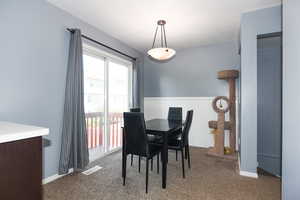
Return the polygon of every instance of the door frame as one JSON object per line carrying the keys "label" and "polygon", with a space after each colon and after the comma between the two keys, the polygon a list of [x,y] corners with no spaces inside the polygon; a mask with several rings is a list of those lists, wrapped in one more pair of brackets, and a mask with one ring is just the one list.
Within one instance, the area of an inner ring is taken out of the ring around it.
{"label": "door frame", "polygon": [[[282,177],[282,142],[283,124],[283,45],[282,47],[283,43],[282,31],[280,32],[274,32],[265,34],[261,34],[257,35],[257,42],[259,38],[260,39],[275,37],[281,37],[281,72],[281,88],[280,92],[281,96],[281,103],[280,107],[281,113],[281,122],[280,120],[281,134],[280,138],[281,140],[281,144],[280,149],[281,147],[280,156],[280,173]],[[258,158],[257,160],[257,168],[258,166]],[[258,135],[258,131],[257,129],[257,133]],[[258,156],[258,151],[257,154]],[[258,65],[257,66],[258,68]]]}

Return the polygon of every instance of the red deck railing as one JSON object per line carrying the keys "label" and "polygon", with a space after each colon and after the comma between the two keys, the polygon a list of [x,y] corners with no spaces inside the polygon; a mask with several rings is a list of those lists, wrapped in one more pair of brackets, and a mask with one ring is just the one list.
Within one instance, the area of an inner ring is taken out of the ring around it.
{"label": "red deck railing", "polygon": [[[86,119],[87,136],[88,140],[88,148],[91,149],[104,145],[105,138],[105,134],[104,125],[105,125],[104,118],[104,113],[102,112],[96,112],[92,113],[85,113]],[[122,141],[122,130],[121,128],[123,124],[123,113],[109,113],[108,119],[109,123],[109,138],[108,145],[109,149],[118,148],[116,147],[121,147]]]}

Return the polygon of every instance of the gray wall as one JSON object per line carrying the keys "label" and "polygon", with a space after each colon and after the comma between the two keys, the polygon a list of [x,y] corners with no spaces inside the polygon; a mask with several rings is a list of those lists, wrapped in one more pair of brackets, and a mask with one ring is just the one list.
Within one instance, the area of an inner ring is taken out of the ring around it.
{"label": "gray wall", "polygon": [[283,131],[282,174],[282,200],[296,200],[300,198],[300,176],[299,172],[300,162],[300,147],[299,143],[300,139],[299,126],[299,119],[300,109],[299,105],[300,99],[299,81],[300,73],[300,20],[299,22],[300,14],[300,0],[286,0],[283,5],[283,78]]}
{"label": "gray wall", "polygon": [[63,109],[65,83],[69,41],[69,34],[65,29],[68,27],[78,27],[82,29],[82,32],[96,39],[133,56],[140,56],[138,52],[117,40],[111,37],[55,7],[47,3],[43,0],[28,0],[24,1],[14,0],[0,0],[0,24],[1,28],[0,37],[0,92],[1,96],[0,101],[0,120],[4,120],[21,123],[36,125],[50,128],[50,134],[48,137],[52,142],[52,146],[45,148],[44,155],[44,178],[57,173],[61,141],[61,129]]}
{"label": "gray wall", "polygon": [[246,13],[242,14],[241,25],[241,139],[241,152],[240,156],[241,162],[241,170],[256,173],[257,161],[257,35],[275,32],[279,32],[282,30],[281,25],[281,6],[277,6]]}
{"label": "gray wall", "polygon": [[226,95],[228,94],[227,83],[224,81],[215,79],[218,71],[226,69],[239,69],[239,58],[237,45],[233,42],[228,42],[228,43],[184,49],[177,52],[176,57],[165,63],[160,63],[153,61],[147,57],[145,57],[144,66],[144,93],[145,97],[180,97],[209,96]]}

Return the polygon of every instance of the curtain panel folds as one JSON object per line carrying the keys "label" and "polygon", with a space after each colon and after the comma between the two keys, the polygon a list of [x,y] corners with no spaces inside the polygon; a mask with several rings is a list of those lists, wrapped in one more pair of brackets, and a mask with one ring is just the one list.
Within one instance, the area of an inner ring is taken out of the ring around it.
{"label": "curtain panel folds", "polygon": [[68,173],[69,169],[72,168],[76,171],[81,171],[88,165],[89,161],[89,155],[87,141],[86,127],[84,107],[84,87],[83,64],[83,60],[81,31],[78,29],[73,29],[71,33],[67,73],[65,93],[64,112],[63,117],[62,138],[60,159],[59,166],[59,174],[63,174]]}

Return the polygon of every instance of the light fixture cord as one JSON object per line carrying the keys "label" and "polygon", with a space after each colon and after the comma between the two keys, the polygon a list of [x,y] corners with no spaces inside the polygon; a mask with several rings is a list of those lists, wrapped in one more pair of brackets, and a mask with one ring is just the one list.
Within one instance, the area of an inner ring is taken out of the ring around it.
{"label": "light fixture cord", "polygon": [[165,30],[165,26],[163,25],[164,38],[165,42],[165,46],[167,49],[167,43]]}
{"label": "light fixture cord", "polygon": [[158,30],[159,26],[162,26],[160,27],[161,35],[161,47],[164,47],[164,44],[167,49],[167,43],[166,36],[165,27],[164,25],[157,25],[153,41],[152,48],[154,48],[156,40]]}
{"label": "light fixture cord", "polygon": [[158,25],[157,25],[155,33],[153,42],[152,47],[153,49],[155,44],[158,28]]}
{"label": "light fixture cord", "polygon": [[160,28],[161,30],[161,47],[163,47],[163,26],[162,24]]}

